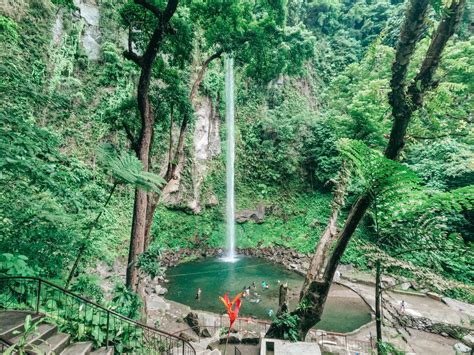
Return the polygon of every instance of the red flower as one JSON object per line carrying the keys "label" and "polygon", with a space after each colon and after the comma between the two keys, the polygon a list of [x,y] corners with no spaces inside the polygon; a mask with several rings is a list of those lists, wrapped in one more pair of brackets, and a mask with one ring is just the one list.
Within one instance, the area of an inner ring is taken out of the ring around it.
{"label": "red flower", "polygon": [[[227,310],[230,319],[230,323],[229,332],[232,327],[233,324],[237,318],[241,304],[241,302],[240,298],[242,295],[242,293],[240,293],[230,302],[227,292],[226,294],[225,292],[224,297],[225,298],[219,297],[220,299],[224,304]],[[232,308],[235,302],[235,308],[233,311]]]}

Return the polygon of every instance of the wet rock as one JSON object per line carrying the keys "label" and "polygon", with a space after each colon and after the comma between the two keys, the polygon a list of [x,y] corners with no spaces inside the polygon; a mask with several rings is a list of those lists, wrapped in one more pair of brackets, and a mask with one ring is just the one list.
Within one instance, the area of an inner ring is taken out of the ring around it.
{"label": "wet rock", "polygon": [[461,343],[457,343],[453,346],[456,352],[456,353],[467,354],[471,354],[471,348],[464,344],[460,342]]}

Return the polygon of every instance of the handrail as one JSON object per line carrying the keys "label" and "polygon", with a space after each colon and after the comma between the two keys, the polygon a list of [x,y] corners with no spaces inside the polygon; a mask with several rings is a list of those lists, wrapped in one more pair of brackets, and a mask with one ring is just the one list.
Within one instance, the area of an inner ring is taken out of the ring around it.
{"label": "handrail", "polygon": [[110,309],[100,305],[94,302],[72,292],[58,285],[52,283],[46,280],[37,277],[17,276],[19,277],[12,276],[5,277],[1,276],[0,280],[7,279],[27,279],[39,281],[48,285],[52,287],[56,288],[69,295],[79,299],[86,303],[88,303],[94,306],[118,317],[126,321],[134,324],[168,336],[175,336],[171,333],[169,333],[150,326],[127,317]]}
{"label": "handrail", "polygon": [[[35,312],[39,314],[39,310],[41,291],[41,285],[44,284],[65,294],[97,308],[107,314],[107,328],[108,326],[110,314],[111,315],[137,327],[145,329],[163,336],[171,338],[178,343],[183,343],[183,355],[184,353],[184,344],[191,349],[192,354],[196,354],[196,351],[192,345],[187,341],[175,335],[140,322],[129,318],[115,311],[105,307],[72,292],[60,286],[38,277],[28,276],[1,276],[0,281],[11,280],[26,280],[39,282],[38,283]],[[108,332],[106,340],[108,342]]]}

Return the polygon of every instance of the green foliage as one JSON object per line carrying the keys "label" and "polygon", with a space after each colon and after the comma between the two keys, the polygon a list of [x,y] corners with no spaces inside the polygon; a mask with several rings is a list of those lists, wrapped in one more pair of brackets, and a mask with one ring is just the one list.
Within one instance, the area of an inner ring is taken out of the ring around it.
{"label": "green foliage", "polygon": [[399,349],[394,345],[388,342],[381,342],[381,343],[377,345],[380,347],[380,354],[387,355],[401,355],[405,354],[405,352]]}
{"label": "green foliage", "polygon": [[2,253],[0,256],[0,275],[11,276],[37,276],[37,271],[30,267],[27,263],[28,259],[25,255],[15,255],[8,253]]}
{"label": "green foliage", "polygon": [[37,330],[38,329],[38,325],[42,320],[35,321],[37,322],[32,322],[31,315],[27,315],[24,322],[23,331],[16,330],[12,333],[20,338],[17,343],[7,348],[2,354],[9,355],[13,354],[26,355],[31,351],[42,352],[41,348],[36,344],[31,344],[30,341],[31,337],[38,336],[39,334]]}
{"label": "green foliage", "polygon": [[116,283],[114,290],[114,294],[110,304],[111,309],[129,318],[134,319],[140,319],[140,308],[142,307],[142,303],[139,296],[135,293],[129,290],[125,285],[121,283]]}
{"label": "green foliage", "polygon": [[118,153],[111,145],[105,145],[98,151],[98,159],[111,173],[118,183],[134,185],[148,191],[152,191],[157,193],[161,192],[161,188],[165,182],[159,175],[143,171],[143,164],[136,156],[125,152]]}
{"label": "green foliage", "polygon": [[296,315],[291,315],[288,311],[278,316],[275,316],[272,320],[272,326],[276,327],[282,335],[281,339],[292,341],[298,341],[298,330],[297,325],[300,318]]}
{"label": "green foliage", "polygon": [[1,15],[0,16],[0,38],[3,40],[11,40],[16,41],[19,37],[17,24],[11,19],[5,16]]}
{"label": "green foliage", "polygon": [[161,267],[159,263],[159,259],[162,253],[164,248],[157,244],[152,244],[144,253],[140,255],[138,263],[140,270],[154,278],[157,276],[164,274],[165,268]]}
{"label": "green foliage", "polygon": [[82,296],[87,298],[99,304],[103,301],[104,297],[104,293],[102,289],[99,284],[99,280],[98,276],[90,274],[80,274],[74,281],[70,288],[71,291]]}

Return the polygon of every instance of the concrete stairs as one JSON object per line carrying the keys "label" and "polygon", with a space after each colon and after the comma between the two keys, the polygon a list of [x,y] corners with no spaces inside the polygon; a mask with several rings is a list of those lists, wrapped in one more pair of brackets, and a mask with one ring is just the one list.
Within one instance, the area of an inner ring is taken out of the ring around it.
{"label": "concrete stairs", "polygon": [[33,323],[41,322],[37,326],[37,330],[26,338],[27,345],[27,349],[30,353],[43,354],[47,354],[86,355],[114,355],[113,348],[106,349],[102,348],[93,351],[92,342],[72,342],[69,334],[58,332],[57,326],[41,321],[42,315],[33,314],[29,312],[17,311],[0,311],[0,340],[13,344],[17,344],[22,338],[22,334],[17,332],[23,332],[24,328],[24,322],[27,315],[30,315]]}

